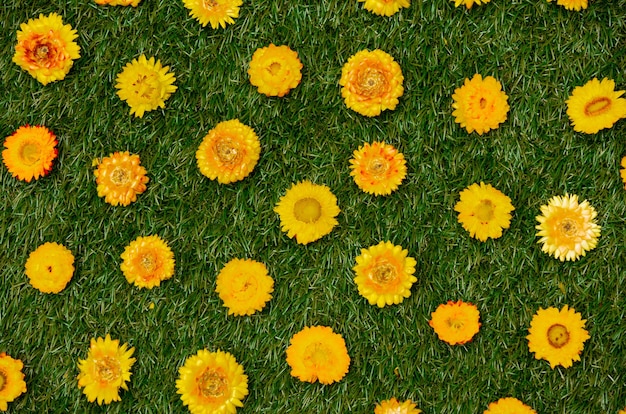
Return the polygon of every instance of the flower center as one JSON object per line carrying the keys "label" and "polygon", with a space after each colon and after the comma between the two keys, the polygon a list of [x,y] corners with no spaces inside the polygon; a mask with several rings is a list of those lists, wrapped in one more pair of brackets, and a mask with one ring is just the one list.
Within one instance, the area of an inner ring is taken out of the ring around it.
{"label": "flower center", "polygon": [[481,97],[479,101],[479,106],[481,109],[485,109],[487,105],[487,100],[485,98]]}
{"label": "flower center", "polygon": [[483,223],[490,222],[494,217],[495,206],[492,201],[488,199],[485,199],[480,201],[479,205],[476,208],[474,214],[477,219]]}
{"label": "flower center", "polygon": [[151,273],[155,270],[157,264],[154,255],[151,253],[145,253],[141,258],[140,263],[143,268],[146,272]]}
{"label": "flower center", "polygon": [[549,328],[547,332],[548,342],[555,348],[561,348],[566,345],[569,341],[570,336],[568,331],[566,327],[560,324],[554,324]]}
{"label": "flower center", "polygon": [[369,161],[367,166],[367,170],[371,175],[378,176],[382,176],[388,171],[389,167],[389,163],[384,158],[377,157]]}
{"label": "flower center", "polygon": [[321,217],[322,211],[322,207],[320,203],[316,199],[312,198],[304,198],[297,201],[294,205],[294,215],[297,220],[302,222],[309,223],[317,221]]}
{"label": "flower center", "polygon": [[464,324],[463,320],[455,316],[454,316],[452,317],[451,317],[446,321],[449,327],[456,330],[461,330],[459,329],[463,328]]}
{"label": "flower center", "polygon": [[306,360],[307,358],[311,363],[314,367],[326,366],[328,357],[327,351],[324,345],[320,343],[313,343],[307,347],[305,353],[307,356]]}
{"label": "flower center", "polygon": [[270,75],[274,76],[277,75],[280,70],[282,66],[279,62],[272,62],[268,67],[267,69],[270,74]]}
{"label": "flower center", "polygon": [[4,371],[0,370],[0,393],[5,388],[7,383],[7,379],[6,375]]}
{"label": "flower center", "polygon": [[203,0],[203,7],[208,10],[212,10],[214,7],[218,5],[217,0]]}
{"label": "flower center", "polygon": [[231,138],[226,137],[218,140],[216,144],[215,150],[220,161],[227,164],[234,163],[238,158],[240,154],[237,147],[233,143]]}
{"label": "flower center", "polygon": [[121,167],[117,167],[110,173],[110,178],[113,183],[114,184],[118,186],[123,186],[128,184],[130,180],[130,172],[126,169]]}
{"label": "flower center", "polygon": [[364,96],[370,97],[382,95],[387,88],[387,80],[384,74],[381,70],[374,68],[368,67],[358,73],[357,82],[358,93]]}
{"label": "flower center", "polygon": [[372,270],[371,275],[372,280],[381,285],[384,285],[394,280],[397,275],[395,267],[390,264],[385,262],[379,264]]}
{"label": "flower center", "polygon": [[48,58],[49,48],[47,44],[39,44],[35,49],[34,53],[35,57],[39,60],[45,60]]}
{"label": "flower center", "polygon": [[116,380],[120,377],[121,373],[120,365],[118,360],[109,356],[107,356],[102,359],[95,360],[95,368],[97,376],[101,381],[108,382],[112,382]]}
{"label": "flower center", "polygon": [[576,221],[570,218],[565,218],[558,225],[561,232],[567,237],[572,238],[577,236],[578,232],[578,225]]}
{"label": "flower center", "polygon": [[28,142],[21,149],[20,155],[24,164],[30,166],[36,163],[40,160],[40,152],[41,154],[40,147],[36,143]]}
{"label": "flower center", "polygon": [[200,391],[203,396],[209,398],[217,398],[222,396],[226,390],[226,380],[223,375],[216,371],[211,369],[207,369],[202,375],[202,376],[197,379],[197,383]]}
{"label": "flower center", "polygon": [[151,76],[142,74],[137,77],[136,81],[132,84],[135,88],[135,94],[142,98],[147,99],[151,99],[153,93],[156,89],[151,81]]}
{"label": "flower center", "polygon": [[258,285],[257,281],[253,276],[242,275],[242,277],[236,279],[233,284],[233,289],[235,298],[240,301],[246,301],[253,297],[257,291]]}
{"label": "flower center", "polygon": [[609,98],[605,97],[601,97],[590,100],[585,106],[584,111],[585,115],[590,116],[596,116],[602,114],[606,112],[611,108],[612,102]]}

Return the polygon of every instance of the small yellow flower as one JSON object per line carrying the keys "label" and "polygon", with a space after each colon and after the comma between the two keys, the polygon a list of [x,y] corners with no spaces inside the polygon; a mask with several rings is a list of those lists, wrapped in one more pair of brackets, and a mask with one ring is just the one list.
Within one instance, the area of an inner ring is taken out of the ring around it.
{"label": "small yellow flower", "polygon": [[[582,9],[587,9],[588,5],[588,0],[556,0],[558,5],[564,6],[567,10],[572,10],[579,11]],[[546,1],[550,2],[553,0],[548,0]]]}
{"label": "small yellow flower", "polygon": [[58,153],[56,146],[57,142],[56,137],[52,132],[45,127],[41,126],[30,126],[26,125],[21,127],[5,140],[4,145],[5,148],[2,153],[3,161],[9,172],[16,178],[29,182],[34,178],[36,180],[48,174],[52,168],[53,162],[56,158]]}
{"label": "small yellow flower", "polygon": [[507,101],[508,97],[502,89],[501,83],[491,76],[488,76],[483,79],[480,74],[475,74],[471,80],[466,78],[463,86],[456,89],[452,97],[454,101],[452,105],[454,109],[452,115],[455,116],[455,122],[466,129],[469,134],[475,131],[480,135],[498,127],[502,123],[506,120],[509,108]]}
{"label": "small yellow flower", "polygon": [[141,0],[95,0],[96,3],[100,5],[121,6],[128,6],[137,7]]}
{"label": "small yellow flower", "polygon": [[22,394],[28,390],[24,379],[25,376],[22,371],[23,367],[22,361],[18,359],[15,359],[3,352],[0,355],[0,411],[4,411],[8,410],[8,403],[12,402]]}
{"label": "small yellow flower", "polygon": [[210,23],[211,27],[215,29],[219,27],[225,28],[227,24],[234,24],[234,18],[239,17],[239,9],[243,2],[242,0],[183,0],[184,6],[190,10],[190,16],[198,20],[203,27]]}
{"label": "small yellow flower", "polygon": [[106,202],[114,206],[119,205],[126,206],[136,201],[138,194],[142,194],[146,189],[146,183],[150,180],[146,175],[146,169],[140,165],[140,159],[138,155],[127,152],[113,152],[109,157],[105,157],[100,161],[96,161],[97,168],[93,171],[96,178],[98,197],[104,197]]}
{"label": "small yellow flower", "polygon": [[623,184],[624,182],[625,190],[626,188],[626,156],[624,156],[621,161],[621,165],[622,169],[620,170],[620,174]]}
{"label": "small yellow flower", "polygon": [[450,301],[446,304],[441,304],[432,314],[429,324],[435,331],[440,340],[444,341],[451,345],[464,344],[472,340],[473,336],[478,332],[481,325],[479,321],[480,314],[477,308],[474,304],[464,302],[459,300],[455,302]]}
{"label": "small yellow flower", "polygon": [[175,263],[174,256],[172,251],[164,240],[157,235],[153,235],[145,237],[139,237],[130,243],[125,249],[121,256],[122,260],[121,269],[128,282],[138,287],[151,289],[156,286],[159,286],[161,281],[169,279],[173,276]]}
{"label": "small yellow flower", "polygon": [[515,398],[511,397],[506,397],[498,400],[498,401],[490,403],[487,410],[482,414],[536,414],[536,411],[519,400]]}
{"label": "small yellow flower", "polygon": [[269,46],[257,49],[253,54],[248,71],[251,84],[257,87],[259,92],[269,96],[275,96],[282,97],[289,93],[290,90],[298,86],[302,78],[301,71],[303,66],[298,57],[298,54],[287,46],[277,46],[270,44]]}
{"label": "small yellow flower", "polygon": [[419,414],[423,412],[415,407],[417,405],[410,400],[400,402],[394,398],[390,398],[392,399],[382,401],[375,406],[374,414]]}
{"label": "small yellow flower", "polygon": [[474,4],[478,5],[485,4],[490,2],[490,0],[451,0],[455,2],[455,7],[459,7],[461,5],[465,5],[467,9],[471,9]]}
{"label": "small yellow flower", "polygon": [[270,299],[273,291],[274,281],[268,274],[266,266],[262,263],[249,259],[233,259],[224,266],[217,277],[216,284],[216,291],[226,307],[229,309],[228,314],[233,314],[237,316],[250,315],[261,310]]}
{"label": "small yellow flower", "polygon": [[351,175],[358,187],[366,193],[378,195],[387,195],[396,190],[406,175],[406,162],[403,154],[399,152],[391,145],[374,141],[372,144],[366,143],[353,152],[353,157],[350,161]]}
{"label": "small yellow flower", "polygon": [[398,12],[402,8],[408,8],[410,5],[410,0],[357,0],[360,2],[364,2],[364,8],[369,11],[377,15],[384,16],[391,16]]}
{"label": "small yellow flower", "polygon": [[620,119],[626,117],[626,99],[621,97],[625,91],[615,91],[615,81],[606,78],[599,81],[595,78],[583,85],[575,88],[567,101],[567,113],[575,131],[590,134],[594,134],[603,129],[610,128]]}
{"label": "small yellow flower", "polygon": [[58,293],[64,289],[72,278],[74,270],[74,257],[70,250],[60,244],[48,242],[41,245],[35,250],[31,252],[25,264],[25,273],[29,279],[31,285],[43,293]]}

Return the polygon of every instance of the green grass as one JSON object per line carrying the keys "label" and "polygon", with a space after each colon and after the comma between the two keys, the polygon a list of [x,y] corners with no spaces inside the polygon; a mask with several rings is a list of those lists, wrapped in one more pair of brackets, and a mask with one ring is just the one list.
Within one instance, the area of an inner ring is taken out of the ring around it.
{"label": "green grass", "polygon": [[[136,8],[100,7],[90,1],[10,0],[0,5],[0,85],[0,135],[5,138],[23,124],[46,124],[58,137],[59,156],[50,175],[31,184],[15,180],[3,166],[0,170],[0,350],[24,361],[28,392],[9,405],[9,413],[186,413],[175,389],[177,369],[200,348],[232,352],[248,374],[250,392],[241,413],[369,413],[382,398],[412,399],[426,413],[480,413],[499,397],[515,396],[542,413],[615,413],[626,406],[625,242],[626,193],[619,176],[619,161],[625,154],[626,120],[593,136],[574,132],[567,117],[565,101],[573,89],[594,77],[614,79],[620,89],[626,89],[626,0],[591,0],[589,9],[576,13],[544,0],[496,0],[468,11],[447,0],[413,0],[410,7],[387,19],[369,13],[355,0],[245,0],[235,24],[219,30],[204,29],[189,16],[181,1],[145,0]],[[43,86],[11,61],[19,23],[49,12],[57,12],[78,31],[81,57],[64,80]],[[542,253],[533,229],[540,205],[565,192],[577,194],[597,208],[602,234],[598,247],[576,263],[562,263]],[[342,66],[357,50],[379,48],[393,55],[403,69],[405,92],[396,110],[368,119],[344,107],[338,83]],[[404,303],[378,310],[358,295],[351,268],[361,249],[385,239],[404,246],[417,261],[417,281]],[[235,117],[254,128],[262,142],[262,155],[252,175],[238,183],[223,186],[200,175],[194,153],[205,134],[218,122]],[[322,240],[303,247],[282,233],[273,207],[291,183],[305,178],[329,186],[339,199],[339,225]],[[298,382],[290,376],[284,353],[291,336],[306,325],[326,324],[344,336],[352,361],[346,378],[330,386]],[[77,360],[86,356],[90,338],[109,334],[136,348],[132,380],[121,401],[104,408],[89,403],[77,386]],[[535,360],[524,337],[536,309],[567,304],[583,314],[591,337],[574,367],[550,369],[548,362]],[[264,261],[275,281],[274,297],[261,313],[248,317],[230,317],[214,290],[217,271],[234,256]],[[115,93],[114,80],[125,64],[142,53],[158,58],[175,72],[178,89],[161,109],[136,120]],[[468,134],[453,121],[451,93],[475,73],[495,76],[504,86],[511,108],[506,122],[486,135]],[[510,228],[498,239],[482,243],[470,238],[458,223],[453,207],[461,190],[476,181],[487,181],[510,196],[516,209]],[[408,176],[396,193],[378,198],[360,192],[349,175],[348,160],[359,144],[382,139],[398,147],[408,160]],[[91,160],[123,149],[139,154],[151,180],[146,192],[130,207],[112,207],[97,196]],[[175,277],[152,290],[140,290],[128,284],[119,269],[123,248],[138,235],[158,234],[170,243],[176,258]],[[249,84],[246,69],[254,50],[272,42],[296,49],[304,66],[302,83],[285,98],[267,98]],[[23,269],[29,253],[46,240],[63,243],[74,253],[76,270],[70,285],[58,295],[43,295],[29,285]],[[459,299],[477,304],[483,326],[471,344],[452,347],[438,340],[427,322],[438,304]]]}

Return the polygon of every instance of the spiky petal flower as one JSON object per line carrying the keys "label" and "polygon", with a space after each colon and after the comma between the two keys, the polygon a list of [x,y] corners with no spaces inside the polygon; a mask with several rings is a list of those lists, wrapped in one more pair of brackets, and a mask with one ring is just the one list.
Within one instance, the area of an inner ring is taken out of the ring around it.
{"label": "spiky petal flower", "polygon": [[605,78],[599,81],[596,77],[588,82],[583,86],[579,86],[575,88],[567,101],[567,113],[573,126],[575,131],[590,134],[596,134],[600,129],[610,128],[620,119],[626,117],[626,99],[621,97],[625,90],[615,91],[615,81]]}
{"label": "spiky petal flower", "polygon": [[12,402],[22,394],[28,390],[24,379],[25,376],[22,371],[23,367],[22,361],[18,359],[15,359],[3,352],[0,355],[0,411],[4,411],[8,410],[8,403]]}
{"label": "spiky petal flower", "polygon": [[225,28],[227,24],[234,24],[234,18],[239,17],[239,9],[243,2],[242,0],[183,0],[184,6],[190,10],[190,16],[198,20],[204,28],[209,23],[213,29],[220,27]]}
{"label": "spiky petal flower", "polygon": [[248,259],[232,259],[224,266],[218,275],[216,281],[216,291],[228,309],[228,315],[233,314],[238,316],[249,315],[261,310],[270,299],[273,291],[274,281],[268,274],[267,268],[263,263]]}
{"label": "spiky petal flower", "polygon": [[485,4],[490,2],[490,0],[451,0],[455,2],[455,7],[458,7],[462,5],[465,5],[468,10],[471,9],[474,4],[478,5]]}
{"label": "spiky petal flower", "polygon": [[25,264],[25,273],[29,279],[31,285],[43,293],[58,293],[64,289],[72,278],[74,271],[74,257],[71,251],[64,246],[60,244],[52,242],[48,242],[41,245],[30,254]]}
{"label": "spiky petal flower", "polygon": [[166,242],[157,235],[153,235],[145,237],[139,237],[130,243],[125,249],[121,256],[122,260],[121,269],[128,282],[140,288],[146,288],[151,289],[156,286],[159,286],[161,281],[169,279],[173,276],[175,263],[174,256],[172,251]]}
{"label": "spiky petal flower", "polygon": [[257,49],[253,54],[248,71],[251,84],[257,87],[259,92],[269,96],[275,96],[282,97],[289,93],[290,90],[298,86],[302,78],[301,71],[303,66],[298,57],[297,53],[285,45],[277,46],[270,44],[269,46]]}
{"label": "spiky petal flower", "polygon": [[51,171],[53,163],[57,156],[58,152],[56,146],[57,142],[56,137],[50,130],[42,126],[31,126],[27,125],[19,127],[12,136],[7,137],[4,143],[5,148],[2,153],[3,161],[9,172],[16,178],[29,182],[34,178],[36,180],[46,175]]}
{"label": "spiky petal flower", "polygon": [[410,5],[410,0],[357,0],[360,2],[364,2],[364,8],[369,11],[375,14],[382,16],[391,16],[398,12],[402,8],[408,8]]}
{"label": "spiky petal flower", "polygon": [[122,6],[128,6],[137,7],[141,0],[95,0],[96,3],[100,5]]}
{"label": "spiky petal flower", "polygon": [[142,194],[146,189],[146,183],[150,180],[146,175],[146,169],[140,165],[140,159],[138,155],[126,151],[113,153],[108,157],[104,157],[101,161],[95,160],[97,167],[94,173],[96,180],[98,196],[104,197],[106,202],[114,206],[119,205],[126,206],[136,201],[138,194]]}
{"label": "spiky petal flower", "polygon": [[536,411],[516,398],[510,397],[505,397],[498,400],[489,404],[488,409],[482,414],[536,414]]}
{"label": "spiky petal flower", "polygon": [[475,74],[471,80],[466,78],[463,86],[456,89],[452,97],[454,110],[452,114],[455,118],[455,122],[466,129],[469,134],[475,131],[480,135],[498,127],[502,123],[506,120],[509,108],[507,101],[508,97],[502,89],[501,83],[491,76],[483,77],[479,74]]}
{"label": "spiky petal flower", "polygon": [[379,142],[373,142],[372,144],[366,143],[353,152],[353,157],[350,162],[351,175],[358,187],[366,193],[378,195],[387,195],[396,190],[406,175],[406,162],[403,154],[397,151],[395,147],[391,145]]}
{"label": "spiky petal flower", "polygon": [[481,325],[479,321],[480,313],[475,305],[471,303],[467,303],[459,300],[455,302],[449,301],[448,303],[439,305],[437,309],[432,313],[429,325],[434,329],[440,340],[444,341],[451,345],[464,344],[472,340],[473,336],[478,332]]}
{"label": "spiky petal flower", "polygon": [[[568,10],[572,10],[579,11],[582,9],[587,9],[588,5],[588,0],[556,0],[557,4],[562,6],[564,7]],[[548,0],[546,1],[550,2],[553,0]]]}
{"label": "spiky petal flower", "polygon": [[392,399],[382,401],[375,406],[374,414],[419,414],[423,412],[415,407],[417,405],[410,400],[400,402],[395,398],[390,398]]}

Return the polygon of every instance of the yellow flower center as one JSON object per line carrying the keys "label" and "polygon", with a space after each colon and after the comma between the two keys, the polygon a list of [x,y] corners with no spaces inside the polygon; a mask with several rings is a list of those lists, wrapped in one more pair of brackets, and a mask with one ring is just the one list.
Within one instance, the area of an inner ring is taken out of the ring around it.
{"label": "yellow flower center", "polygon": [[121,374],[121,370],[119,361],[111,356],[106,356],[101,359],[97,359],[94,361],[95,365],[96,374],[100,381],[107,382],[111,382],[115,381],[119,378]]}
{"label": "yellow flower center", "polygon": [[326,348],[323,344],[319,343],[313,343],[306,347],[305,355],[307,355],[307,359],[313,366],[318,367],[323,366],[327,364],[328,357],[328,353]]}
{"label": "yellow flower center", "polygon": [[224,377],[221,373],[211,369],[207,369],[197,380],[198,387],[201,393],[204,397],[211,398],[217,398],[222,396],[225,392],[227,387],[226,379]]}
{"label": "yellow flower center", "polygon": [[554,324],[549,328],[547,332],[548,342],[555,348],[561,348],[566,345],[569,341],[570,336],[568,331],[566,327],[560,324]]}
{"label": "yellow flower center", "polygon": [[565,218],[558,224],[558,228],[563,235],[569,238],[573,238],[577,236],[578,232],[578,225],[576,221],[570,218]]}
{"label": "yellow flower center", "polygon": [[223,137],[218,140],[215,147],[215,151],[219,159],[223,163],[228,164],[235,163],[238,159],[240,157],[240,153],[237,147],[233,144],[233,140],[228,137]]}
{"label": "yellow flower center", "polygon": [[396,268],[389,263],[384,262],[377,265],[371,272],[371,276],[372,280],[381,285],[387,284],[395,279],[397,275]]}
{"label": "yellow flower center", "polygon": [[277,75],[280,70],[282,66],[279,62],[272,62],[268,67],[267,69],[270,74],[270,75],[274,76]]}
{"label": "yellow flower center", "polygon": [[123,186],[127,185],[130,181],[130,173],[127,169],[120,167],[115,167],[110,175],[111,182],[118,186]]}
{"label": "yellow flower center", "polygon": [[370,97],[382,95],[387,88],[387,80],[384,74],[380,69],[368,67],[358,73],[357,82],[356,86],[359,94],[368,97]]}
{"label": "yellow flower center", "polygon": [[155,92],[156,88],[153,81],[152,77],[149,75],[142,75],[144,74],[138,76],[136,81],[131,84],[135,87],[134,93],[142,98],[147,99],[151,99],[154,92]]}
{"label": "yellow flower center", "polygon": [[463,328],[464,324],[463,320],[455,316],[454,316],[452,317],[451,317],[446,321],[449,327],[456,330],[461,330],[459,329]]}
{"label": "yellow flower center", "polygon": [[306,223],[311,223],[317,221],[321,217],[322,211],[322,207],[320,203],[316,199],[312,198],[304,198],[297,201],[294,205],[294,215],[297,220]]}
{"label": "yellow flower center", "polygon": [[20,153],[22,161],[26,165],[30,166],[36,163],[40,160],[41,149],[36,143],[30,142],[26,142],[22,147]]}
{"label": "yellow flower center", "polygon": [[5,388],[7,383],[7,379],[6,375],[4,371],[0,370],[0,393]]}
{"label": "yellow flower center", "polygon": [[604,113],[608,111],[611,107],[612,103],[611,99],[604,97],[601,97],[590,100],[585,106],[584,111],[585,115],[590,116],[596,116]]}
{"label": "yellow flower center", "polygon": [[370,160],[366,168],[368,173],[374,176],[382,176],[388,171],[389,167],[389,163],[385,159],[380,157],[377,157]]}
{"label": "yellow flower center", "polygon": [[257,293],[258,287],[257,279],[252,276],[244,276],[245,277],[238,278],[233,281],[233,294],[236,299],[243,302],[249,300]]}
{"label": "yellow flower center", "polygon": [[477,219],[482,223],[486,223],[493,219],[495,215],[495,206],[492,201],[488,199],[485,199],[480,201],[479,205],[476,208],[474,214]]}
{"label": "yellow flower center", "polygon": [[157,263],[156,259],[152,253],[145,253],[141,258],[140,263],[144,270],[148,273],[153,273],[156,268]]}

